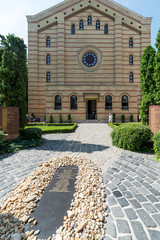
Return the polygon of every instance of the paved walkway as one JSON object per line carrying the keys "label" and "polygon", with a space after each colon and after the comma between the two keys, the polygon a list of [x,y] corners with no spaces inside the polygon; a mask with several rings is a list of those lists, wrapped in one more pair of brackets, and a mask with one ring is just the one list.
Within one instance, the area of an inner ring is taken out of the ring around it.
{"label": "paved walkway", "polygon": [[122,240],[156,240],[160,239],[160,164],[155,162],[154,158],[149,155],[133,153],[129,151],[125,151],[112,146],[110,135],[112,129],[105,124],[80,124],[75,133],[65,134],[44,135],[45,143],[40,147],[33,149],[23,150],[17,153],[0,156],[0,198],[4,199],[15,186],[40,164],[50,159],[65,155],[84,156],[94,161],[101,168],[104,175],[104,180],[107,185],[106,192],[106,200],[108,204],[108,210],[109,216],[105,219],[106,223],[104,224],[105,234],[106,235],[105,240],[115,239]]}

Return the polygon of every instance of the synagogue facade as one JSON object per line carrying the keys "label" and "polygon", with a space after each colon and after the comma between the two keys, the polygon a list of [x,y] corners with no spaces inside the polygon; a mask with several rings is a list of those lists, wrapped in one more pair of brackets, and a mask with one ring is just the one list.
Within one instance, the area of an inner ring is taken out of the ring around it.
{"label": "synagogue facade", "polygon": [[42,120],[46,117],[48,119],[50,112],[56,122],[60,113],[64,122],[67,120],[67,115],[70,113],[73,121],[84,121],[88,119],[104,121],[108,119],[108,113],[116,113],[116,119],[119,120],[124,113],[127,121],[133,114],[135,122],[140,111],[141,98],[140,75],[141,59],[144,49],[150,44],[151,26],[152,18],[144,17],[122,6],[111,0],[66,0],[61,3],[33,16],[27,16],[28,24],[28,74],[29,78],[28,87],[28,108],[29,114],[33,113]]}

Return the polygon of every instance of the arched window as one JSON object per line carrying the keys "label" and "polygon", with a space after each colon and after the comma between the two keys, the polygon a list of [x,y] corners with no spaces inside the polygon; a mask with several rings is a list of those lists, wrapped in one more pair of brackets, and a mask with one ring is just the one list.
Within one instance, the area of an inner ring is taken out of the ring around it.
{"label": "arched window", "polygon": [[73,95],[72,95],[70,99],[70,109],[77,109],[77,96]]}
{"label": "arched window", "polygon": [[134,77],[133,72],[130,72],[129,77],[129,82],[132,83],[133,83],[134,79]]}
{"label": "arched window", "polygon": [[90,16],[88,16],[88,26],[91,26],[92,24],[92,17]]}
{"label": "arched window", "polygon": [[51,78],[51,76],[50,72],[47,72],[46,75],[46,82],[50,82]]}
{"label": "arched window", "polygon": [[46,57],[46,64],[49,65],[50,65],[50,57],[49,53]]}
{"label": "arched window", "polygon": [[107,23],[104,27],[104,34],[106,34],[107,36],[108,32],[108,26]]}
{"label": "arched window", "polygon": [[123,97],[122,95],[122,110],[128,110],[128,96],[124,95]]}
{"label": "arched window", "polygon": [[133,48],[133,38],[130,38],[129,41],[129,48]]}
{"label": "arched window", "polygon": [[71,34],[75,34],[75,25],[74,23],[71,27]]}
{"label": "arched window", "polygon": [[98,19],[96,22],[96,30],[100,30],[100,21]]}
{"label": "arched window", "polygon": [[50,37],[47,37],[46,40],[46,47],[50,47]]}
{"label": "arched window", "polygon": [[105,99],[105,109],[108,110],[112,110],[112,96],[108,95],[107,95]]}
{"label": "arched window", "polygon": [[129,58],[129,65],[133,65],[133,55],[130,55]]}
{"label": "arched window", "polygon": [[57,110],[61,110],[61,96],[60,95],[56,95],[55,98],[55,109]]}
{"label": "arched window", "polygon": [[79,25],[79,30],[83,30],[84,29],[84,25],[83,20],[80,20]]}

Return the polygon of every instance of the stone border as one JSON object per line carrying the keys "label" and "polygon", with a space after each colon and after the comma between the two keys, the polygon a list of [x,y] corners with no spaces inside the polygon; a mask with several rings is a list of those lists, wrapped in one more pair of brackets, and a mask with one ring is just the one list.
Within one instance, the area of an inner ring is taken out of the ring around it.
{"label": "stone border", "polygon": [[[99,69],[103,62],[103,55],[100,49],[96,47],[91,45],[88,45],[79,50],[78,54],[77,55],[77,60],[79,67],[86,71],[90,72],[95,71],[98,69]],[[86,54],[88,52],[93,52],[97,57],[97,63],[96,65],[92,67],[88,67],[84,65],[82,60],[85,53]]]}
{"label": "stone border", "polygon": [[10,193],[9,197],[4,200],[0,210],[1,214],[0,217],[3,235],[0,235],[1,239],[16,239],[18,233],[20,238],[21,239],[36,240],[37,238],[36,234],[33,230],[24,234],[23,231],[25,223],[29,222],[33,222],[33,224],[37,224],[37,219],[30,219],[30,213],[33,212],[44,191],[50,182],[57,169],[62,166],[74,165],[78,166],[79,169],[75,185],[76,191],[74,195],[74,199],[72,201],[71,206],[67,213],[67,216],[64,216],[64,221],[63,226],[60,227],[54,235],[48,238],[48,240],[54,239],[52,240],[92,239],[97,240],[104,237],[103,223],[104,217],[108,215],[105,211],[107,208],[105,201],[105,185],[104,185],[101,171],[92,161],[82,157],[72,157],[65,156],[65,157],[56,159],[55,161],[51,159],[51,160],[41,165],[26,178]]}

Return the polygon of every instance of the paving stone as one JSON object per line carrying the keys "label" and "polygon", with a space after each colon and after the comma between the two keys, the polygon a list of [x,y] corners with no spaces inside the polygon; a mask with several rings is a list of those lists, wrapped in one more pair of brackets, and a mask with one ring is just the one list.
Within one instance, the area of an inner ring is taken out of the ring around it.
{"label": "paving stone", "polygon": [[130,233],[131,232],[127,221],[126,220],[122,220],[118,219],[115,221],[117,222],[118,232],[121,233]]}
{"label": "paving stone", "polygon": [[126,191],[127,190],[125,186],[122,184],[117,187],[122,191]]}
{"label": "paving stone", "polygon": [[136,199],[140,202],[144,202],[148,201],[142,194],[138,194],[134,196],[136,197]]}
{"label": "paving stone", "polygon": [[114,191],[113,194],[116,198],[122,197],[122,195],[120,191]]}
{"label": "paving stone", "polygon": [[137,209],[142,207],[139,202],[135,199],[133,199],[129,200],[129,201],[134,208]]}
{"label": "paving stone", "polygon": [[150,240],[159,240],[160,238],[160,231],[150,230],[148,230],[150,235]]}
{"label": "paving stone", "polygon": [[108,223],[113,223],[113,218],[111,214],[110,214],[106,217],[105,218],[105,222]]}
{"label": "paving stone", "polygon": [[107,196],[111,194],[111,193],[106,187],[105,192]]}
{"label": "paving stone", "polygon": [[117,187],[112,183],[108,183],[107,186],[112,190],[116,189]]}
{"label": "paving stone", "polygon": [[133,220],[138,218],[135,212],[132,208],[128,208],[124,210],[126,211],[125,212],[127,216],[130,220]]}
{"label": "paving stone", "polygon": [[151,188],[148,190],[156,196],[159,196],[160,194],[160,192],[153,188]]}
{"label": "paving stone", "polygon": [[152,215],[152,216],[158,225],[160,226],[160,213],[158,214],[156,214]]}
{"label": "paving stone", "polygon": [[156,202],[159,202],[159,200],[152,194],[148,195],[145,196],[153,203]]}
{"label": "paving stone", "polygon": [[115,218],[120,218],[124,217],[123,211],[122,211],[120,207],[112,207],[111,210],[112,213]]}
{"label": "paving stone", "polygon": [[122,236],[124,237],[119,237],[118,240],[132,240],[132,236]]}
{"label": "paving stone", "polygon": [[140,192],[134,187],[132,186],[128,189],[132,192],[130,193],[132,193],[134,194],[132,195],[137,194]]}
{"label": "paving stone", "polygon": [[129,176],[128,175],[126,179],[130,182],[134,181],[134,178],[133,178]]}
{"label": "paving stone", "polygon": [[118,179],[116,178],[112,180],[112,183],[116,185],[118,185],[122,182]]}
{"label": "paving stone", "polygon": [[118,237],[117,236],[116,227],[114,223],[107,223],[105,224],[104,225],[105,231],[105,235],[107,232],[108,235],[114,238]]}
{"label": "paving stone", "polygon": [[107,203],[108,201],[109,206],[117,205],[117,202],[113,196],[108,196],[107,199]]}
{"label": "paving stone", "polygon": [[123,183],[126,187],[130,187],[131,185],[131,183],[130,182],[126,180],[127,181],[123,181]]}
{"label": "paving stone", "polygon": [[151,213],[156,213],[157,211],[155,207],[150,203],[144,203],[143,206],[148,212],[148,213],[153,214]]}
{"label": "paving stone", "polygon": [[160,203],[156,204],[153,205],[160,211]]}
{"label": "paving stone", "polygon": [[141,182],[141,183],[144,187],[149,188],[151,188],[151,185],[148,183],[144,181]]}
{"label": "paving stone", "polygon": [[107,236],[105,236],[104,240],[113,240]]}
{"label": "paving stone", "polygon": [[147,228],[152,227],[156,227],[157,225],[156,224],[146,211],[142,209],[138,210],[137,211],[137,212],[139,216]]}
{"label": "paving stone", "polygon": [[135,235],[137,240],[149,240],[143,228],[142,224],[138,221],[132,221],[131,224]]}
{"label": "paving stone", "polygon": [[136,187],[142,187],[142,186],[139,182],[135,181],[136,182],[132,182],[132,186],[133,185]]}
{"label": "paving stone", "polygon": [[129,205],[128,201],[124,198],[119,198],[117,199],[119,203],[121,206],[122,207],[128,206]]}
{"label": "paving stone", "polygon": [[123,194],[126,198],[131,199],[129,198],[133,198],[133,196],[130,191],[124,191]]}

